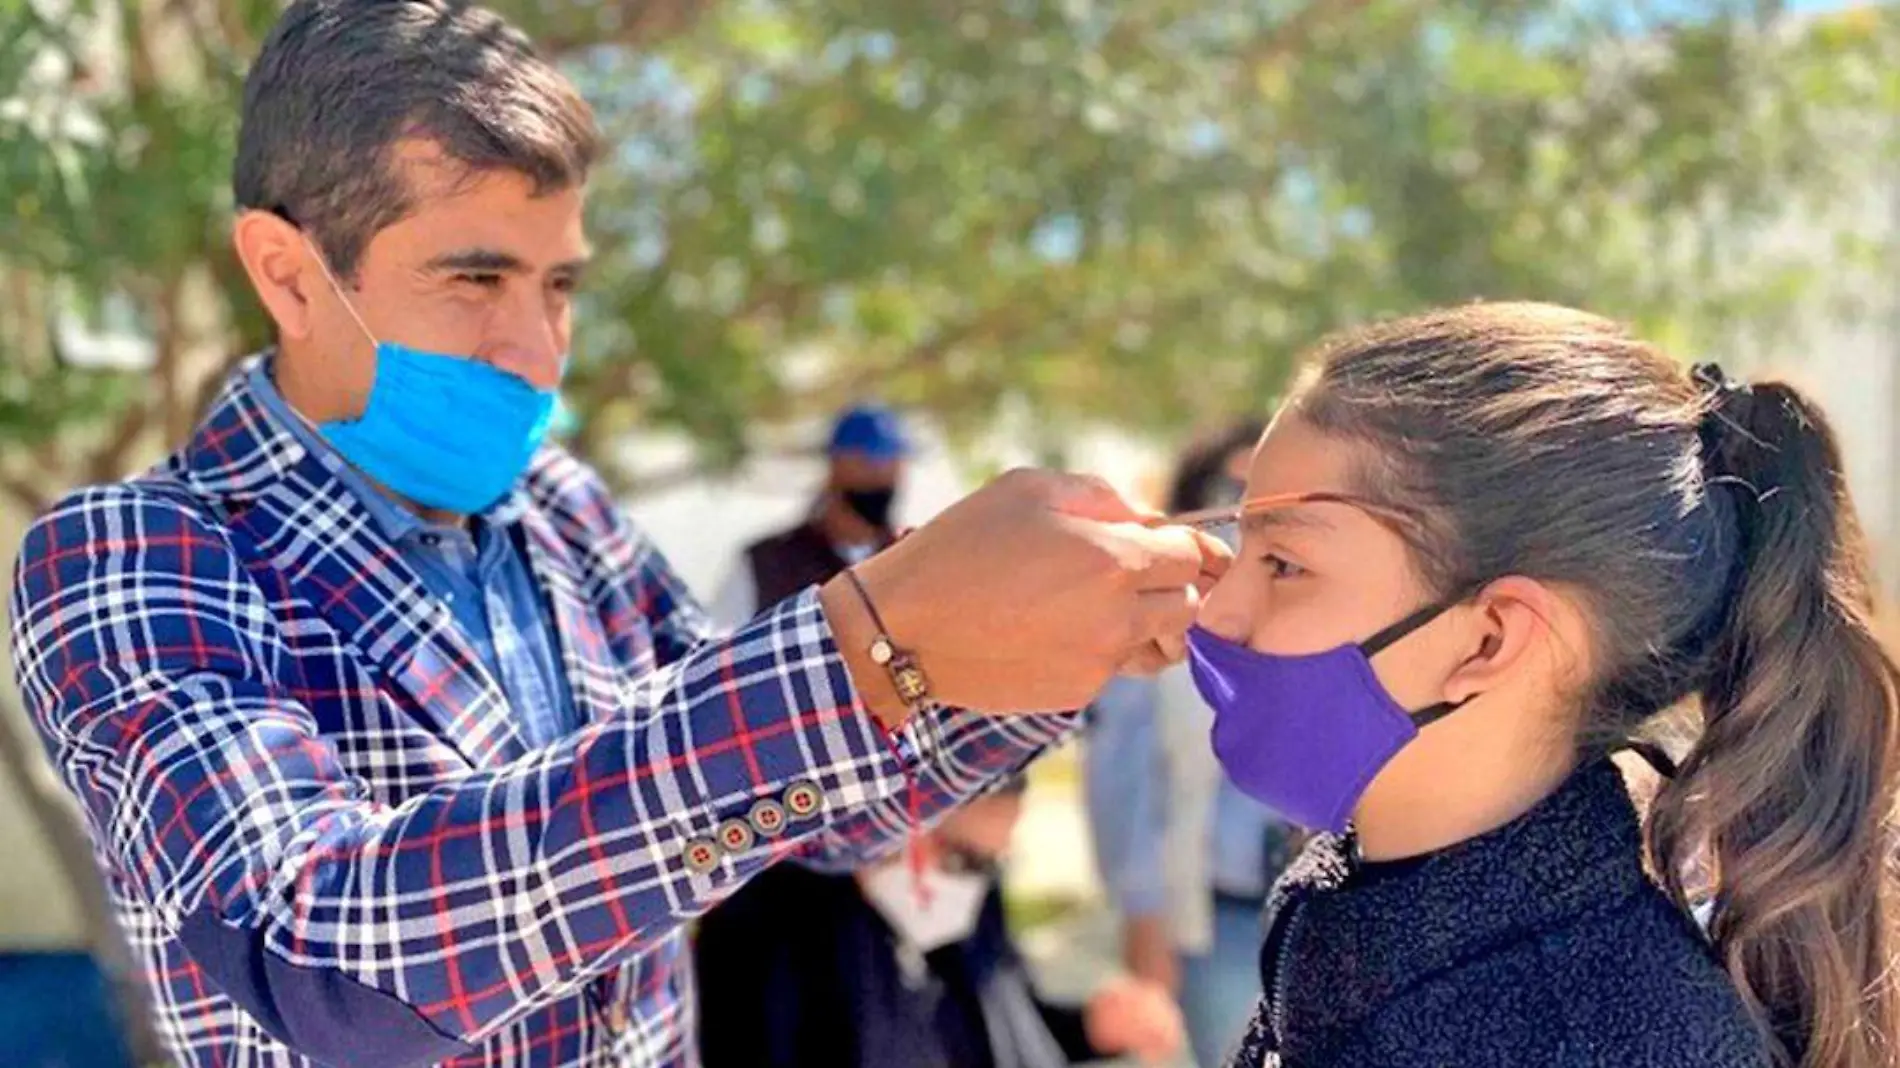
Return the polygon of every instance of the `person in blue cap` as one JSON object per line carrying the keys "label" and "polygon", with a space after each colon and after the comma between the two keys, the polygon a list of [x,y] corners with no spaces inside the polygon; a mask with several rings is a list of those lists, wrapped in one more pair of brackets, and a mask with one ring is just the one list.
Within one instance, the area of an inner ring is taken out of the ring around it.
{"label": "person in blue cap", "polygon": [[716,595],[711,611],[720,622],[735,627],[791,592],[827,581],[848,567],[868,558],[893,541],[892,510],[900,490],[911,446],[897,413],[877,404],[860,404],[842,412],[833,426],[827,445],[828,465],[826,481],[808,516],[797,525],[748,545],[739,564]]}

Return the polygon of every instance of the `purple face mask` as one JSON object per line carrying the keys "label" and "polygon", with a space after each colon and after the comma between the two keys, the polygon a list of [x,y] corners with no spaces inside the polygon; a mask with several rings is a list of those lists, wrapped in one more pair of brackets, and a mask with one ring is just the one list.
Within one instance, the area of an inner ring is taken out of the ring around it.
{"label": "purple face mask", "polygon": [[1377,773],[1423,728],[1458,707],[1448,702],[1412,713],[1399,706],[1376,678],[1369,659],[1443,613],[1455,601],[1431,605],[1359,645],[1348,644],[1320,654],[1280,655],[1259,652],[1196,627],[1188,633],[1189,665],[1198,690],[1215,713],[1212,742],[1217,759],[1237,788],[1294,822],[1310,829],[1343,832],[1354,807]]}

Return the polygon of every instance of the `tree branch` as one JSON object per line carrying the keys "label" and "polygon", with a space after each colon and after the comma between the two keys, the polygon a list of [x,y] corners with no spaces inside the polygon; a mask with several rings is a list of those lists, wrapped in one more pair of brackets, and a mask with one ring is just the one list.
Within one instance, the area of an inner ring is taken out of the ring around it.
{"label": "tree branch", "polygon": [[1333,19],[1354,14],[1366,6],[1369,0],[1310,0],[1305,6],[1276,25],[1272,31],[1256,41],[1242,53],[1236,70],[1237,76],[1252,77],[1264,67],[1282,61],[1303,47],[1322,24]]}
{"label": "tree branch", "polygon": [[[192,407],[191,425],[195,426],[204,419],[212,405],[238,365],[253,353],[237,351],[224,357],[214,372],[206,376],[198,385]],[[172,445],[183,444],[174,441]]]}
{"label": "tree branch", "polygon": [[120,416],[112,432],[99,447],[93,451],[86,464],[86,477],[89,482],[98,483],[116,480],[125,474],[124,468],[130,453],[148,427],[155,410],[154,406],[148,399],[131,403]]}
{"label": "tree branch", "polygon": [[46,489],[25,477],[12,472],[0,471],[0,490],[17,508],[22,515],[37,516],[49,510],[52,503],[51,495]]}
{"label": "tree branch", "polygon": [[190,416],[182,397],[185,385],[183,381],[184,347],[180,338],[180,291],[179,275],[175,274],[161,285],[153,303],[156,352],[154,363],[155,375],[159,383],[158,414],[160,429],[168,444],[181,436],[181,425]]}

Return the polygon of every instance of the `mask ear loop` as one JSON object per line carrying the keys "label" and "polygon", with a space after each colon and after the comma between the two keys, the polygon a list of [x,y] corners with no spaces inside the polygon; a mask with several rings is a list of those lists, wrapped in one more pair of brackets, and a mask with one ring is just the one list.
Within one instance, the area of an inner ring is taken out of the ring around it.
{"label": "mask ear loop", "polygon": [[[1452,595],[1430,603],[1377,633],[1358,646],[1368,660],[1431,622],[1456,605],[1468,599],[1482,589],[1482,583],[1476,583],[1461,588]],[[1441,702],[1407,714],[1417,728],[1422,729],[1435,723],[1467,704],[1478,695],[1474,694],[1455,702]]]}
{"label": "mask ear loop", "polygon": [[1382,630],[1359,645],[1369,660],[1429,623],[1470,596],[1462,592],[1429,604]]}
{"label": "mask ear loop", "polygon": [[380,344],[377,339],[344,291],[328,263],[327,258],[311,239],[307,231],[300,230],[300,235],[304,243],[312,254],[319,269],[351,317],[373,346]]}
{"label": "mask ear loop", "polygon": [[1636,754],[1661,777],[1666,780],[1675,778],[1679,770],[1679,765],[1660,745],[1648,740],[1632,739],[1617,748]]}

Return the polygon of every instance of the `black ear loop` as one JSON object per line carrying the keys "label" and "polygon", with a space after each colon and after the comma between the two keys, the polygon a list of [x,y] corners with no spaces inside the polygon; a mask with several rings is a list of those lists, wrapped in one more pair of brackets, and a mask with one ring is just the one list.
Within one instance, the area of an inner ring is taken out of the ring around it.
{"label": "black ear loop", "polygon": [[1630,740],[1617,748],[1636,754],[1666,781],[1675,778],[1679,769],[1677,762],[1657,743],[1645,740]]}
{"label": "black ear loop", "polygon": [[[1359,646],[1368,660],[1424,626],[1453,607],[1478,593],[1485,584],[1474,584],[1451,596],[1429,604],[1382,630]],[[1680,767],[1663,747],[1649,740],[1633,739],[1618,747],[1618,751],[1628,751],[1639,757],[1664,779],[1674,779]],[[1442,702],[1408,714],[1416,726],[1422,729],[1444,718],[1479,696],[1475,694],[1459,702]]]}
{"label": "black ear loop", "polygon": [[[1360,645],[1360,649],[1369,660],[1437,618],[1453,607],[1469,599],[1481,590],[1484,584],[1478,583],[1461,588],[1459,592],[1423,607],[1377,633]],[[1442,702],[1407,713],[1417,728],[1422,729],[1442,719],[1479,696],[1474,694],[1458,702]]]}

